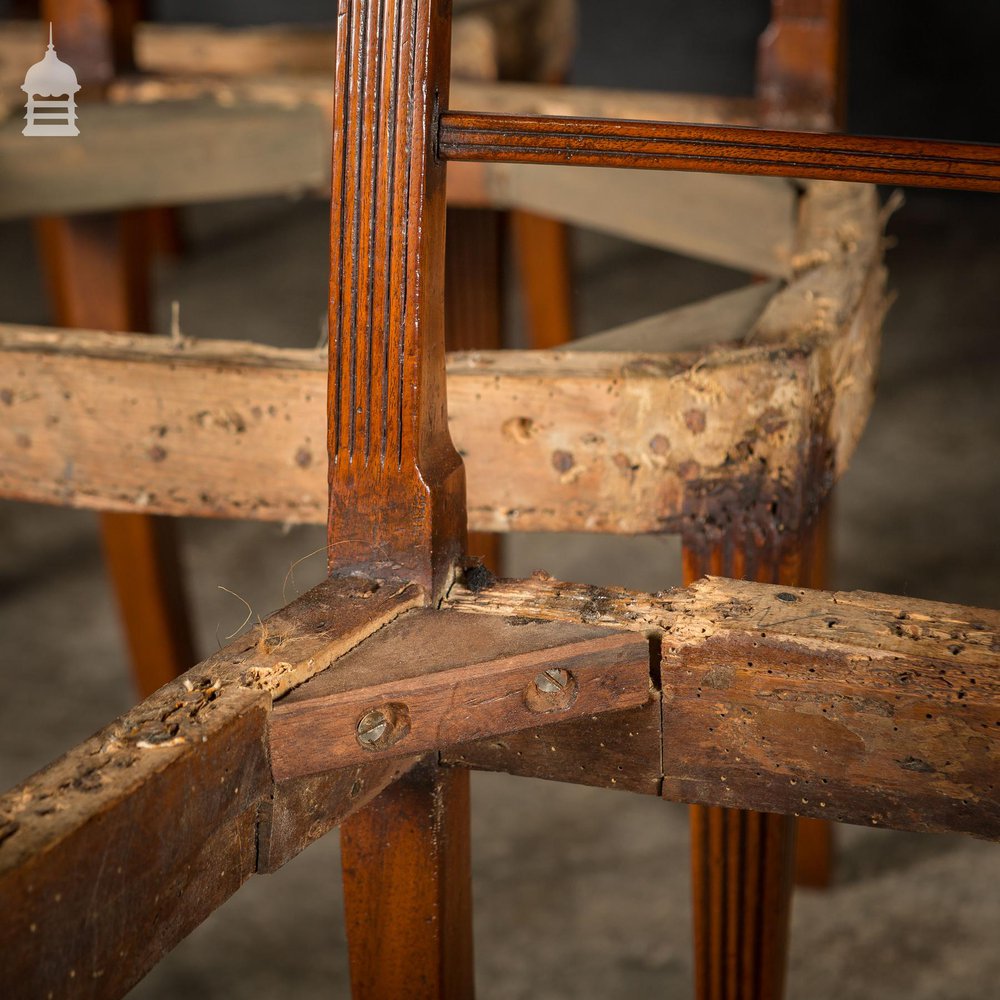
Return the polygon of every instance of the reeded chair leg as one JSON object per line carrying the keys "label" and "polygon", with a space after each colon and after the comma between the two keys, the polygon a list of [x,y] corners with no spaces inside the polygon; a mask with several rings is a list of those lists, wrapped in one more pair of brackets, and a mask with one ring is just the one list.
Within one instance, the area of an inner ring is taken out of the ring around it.
{"label": "reeded chair leg", "polygon": [[[796,823],[791,818],[695,805],[691,809],[692,863],[696,996],[701,1000],[778,1000],[783,994],[788,945],[788,930],[795,861]],[[798,534],[786,537],[778,547],[759,542],[749,530],[731,531],[720,540],[708,542],[689,536],[683,540],[683,578],[686,585],[707,574],[797,586],[810,586],[825,560],[826,513]]]}

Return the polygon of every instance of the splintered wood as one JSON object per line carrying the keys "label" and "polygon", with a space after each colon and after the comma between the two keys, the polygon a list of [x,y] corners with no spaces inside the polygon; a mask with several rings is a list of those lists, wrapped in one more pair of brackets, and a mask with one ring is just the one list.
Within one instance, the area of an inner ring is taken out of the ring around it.
{"label": "splintered wood", "polygon": [[[542,579],[504,583],[481,593],[454,592],[450,606],[466,612],[598,624],[659,635],[662,643],[662,794],[668,799],[914,830],[951,830],[1000,839],[1000,796],[995,773],[1000,740],[1000,613],[864,593],[827,593],[708,578],[689,588],[649,596]],[[534,735],[505,738],[502,754],[493,741],[447,752],[446,759],[456,763],[525,772],[518,756],[534,746]],[[563,744],[558,726],[543,737],[550,751],[532,773],[553,779],[578,780],[580,725],[573,723]],[[603,746],[606,734],[642,724],[637,714],[595,721],[590,728],[590,747]],[[636,764],[623,763],[617,777],[647,772],[654,748],[636,744]],[[642,778],[635,777],[624,787],[638,787]],[[608,772],[587,759],[589,770]]]}

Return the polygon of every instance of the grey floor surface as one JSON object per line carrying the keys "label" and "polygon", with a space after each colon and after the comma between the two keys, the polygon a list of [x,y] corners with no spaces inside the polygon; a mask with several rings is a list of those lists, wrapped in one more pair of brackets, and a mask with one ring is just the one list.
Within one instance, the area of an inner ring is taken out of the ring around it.
{"label": "grey floor surface", "polygon": [[[868,431],[837,495],[835,585],[994,607],[1000,602],[1000,198],[913,193],[889,226],[899,245],[889,256],[891,282],[899,296],[887,323],[880,392]],[[473,789],[477,975],[482,1000],[687,997],[691,984],[688,841],[685,808],[617,793],[477,774]],[[835,887],[824,893],[800,891],[795,902],[789,996],[808,999],[993,1000],[1000,995],[1000,848],[969,839],[844,828],[839,835]],[[129,707],[133,699],[112,600],[103,576],[93,515],[5,502],[0,511],[0,788],[10,786]],[[347,994],[336,835],[317,843],[276,875],[253,880],[162,963],[131,995],[138,1000],[174,998],[328,998]],[[318,339],[325,299],[326,217],[319,204],[269,202],[247,206],[210,206],[187,214],[190,254],[159,275],[158,323],[165,328],[171,299],[179,299],[185,333],[308,346]],[[585,0],[580,82],[745,90],[752,62],[748,41],[762,24],[763,3],[635,1],[623,6]],[[246,610],[222,586],[243,596],[262,616],[316,580],[322,570],[321,531],[222,522],[185,522],[184,552],[201,651],[210,652],[241,623]],[[735,286],[742,276],[581,233],[577,240],[580,327],[587,332]],[[515,575],[542,568],[571,579],[657,589],[679,580],[679,549],[672,540],[511,537],[507,569]],[[0,225],[0,319],[48,322],[28,227]],[[885,130],[877,110],[899,112],[904,130],[918,129],[925,97],[917,52],[908,90],[881,92],[880,103],[855,99],[858,127]],[[857,6],[871,28],[858,36],[888,44],[894,24],[875,31],[875,5]],[[862,53],[855,61],[863,78],[875,58]],[[228,4],[234,18],[258,5]],[[963,125],[980,121],[963,105]]]}
{"label": "grey floor surface", "polygon": [[[1000,352],[997,335],[1000,199],[915,194],[890,225],[899,246],[889,256],[893,285],[900,295],[887,324],[881,389],[868,432],[838,494],[835,584],[995,607],[1000,605]],[[478,978],[483,999],[688,996],[691,973],[685,809],[628,795],[479,774],[474,779],[474,847]],[[844,828],[839,839],[836,885],[826,893],[801,892],[796,899],[790,985],[792,997],[993,998],[1000,976],[1000,850],[967,838],[923,836]],[[103,577],[92,514],[6,503],[0,505],[0,675],[6,680],[0,718],[0,785],[9,786],[129,706],[132,699],[112,601]],[[134,990],[134,998],[343,996],[346,978],[336,836],[313,846],[279,874],[252,881]],[[176,297],[187,334],[314,343],[322,313],[325,215],[318,205],[269,202],[248,206],[216,206],[189,213],[190,253],[160,275],[160,322]],[[183,523],[184,551],[202,651],[212,650],[240,624],[245,612],[228,587],[264,614],[317,579],[323,557],[309,557],[288,577],[291,563],[323,546],[318,530],[205,521]],[[739,275],[582,233],[577,238],[580,323],[585,332],[732,286]],[[540,567],[572,579],[656,589],[677,581],[679,554],[674,540],[515,536],[509,544],[509,572],[519,575]],[[9,225],[0,229],[0,302],[10,319],[45,321],[46,313],[25,227]]]}

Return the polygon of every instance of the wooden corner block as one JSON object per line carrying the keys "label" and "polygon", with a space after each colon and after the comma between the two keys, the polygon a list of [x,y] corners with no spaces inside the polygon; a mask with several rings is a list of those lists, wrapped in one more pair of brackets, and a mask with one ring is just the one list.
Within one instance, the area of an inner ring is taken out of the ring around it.
{"label": "wooden corner block", "polygon": [[426,610],[409,613],[376,634],[323,673],[276,704],[271,719],[269,742],[275,778],[282,781],[391,757],[425,753],[486,736],[493,737],[576,718],[590,717],[646,704],[650,700],[649,649],[645,636],[579,625],[534,622],[515,618],[475,618],[455,612]]}

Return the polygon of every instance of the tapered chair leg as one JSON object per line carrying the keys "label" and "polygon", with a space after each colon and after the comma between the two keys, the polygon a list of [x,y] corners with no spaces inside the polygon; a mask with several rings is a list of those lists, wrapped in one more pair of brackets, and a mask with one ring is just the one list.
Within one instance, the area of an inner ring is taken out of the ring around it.
{"label": "tapered chair leg", "polygon": [[[783,995],[788,943],[788,930],[795,858],[796,825],[794,819],[720,808],[691,806],[692,864],[696,995],[701,1000],[775,1000]],[[720,540],[707,542],[687,535],[683,541],[683,578],[686,585],[707,574],[805,587],[813,581],[816,562],[825,558],[825,515],[820,515],[809,527],[774,546],[761,542],[749,531],[732,530]]]}
{"label": "tapered chair leg", "polygon": [[[150,329],[148,217],[143,211],[118,214],[39,219],[37,229],[56,322],[61,326],[135,332]],[[106,563],[124,627],[136,688],[143,698],[191,666],[196,661],[189,617],[183,595],[182,577],[173,524],[163,519],[135,514],[102,513],[100,523]]]}
{"label": "tapered chair leg", "polygon": [[443,769],[433,760],[422,763],[378,796],[372,803],[347,820],[341,830],[343,880],[353,1000],[383,1000],[406,997],[412,1000],[465,1000],[474,996],[469,827],[469,773],[462,769]]}
{"label": "tapered chair leg", "polygon": [[559,347],[573,339],[574,332],[569,233],[568,227],[557,221],[525,212],[515,211],[510,214],[517,276],[523,299],[528,341],[533,349],[549,349]]}

